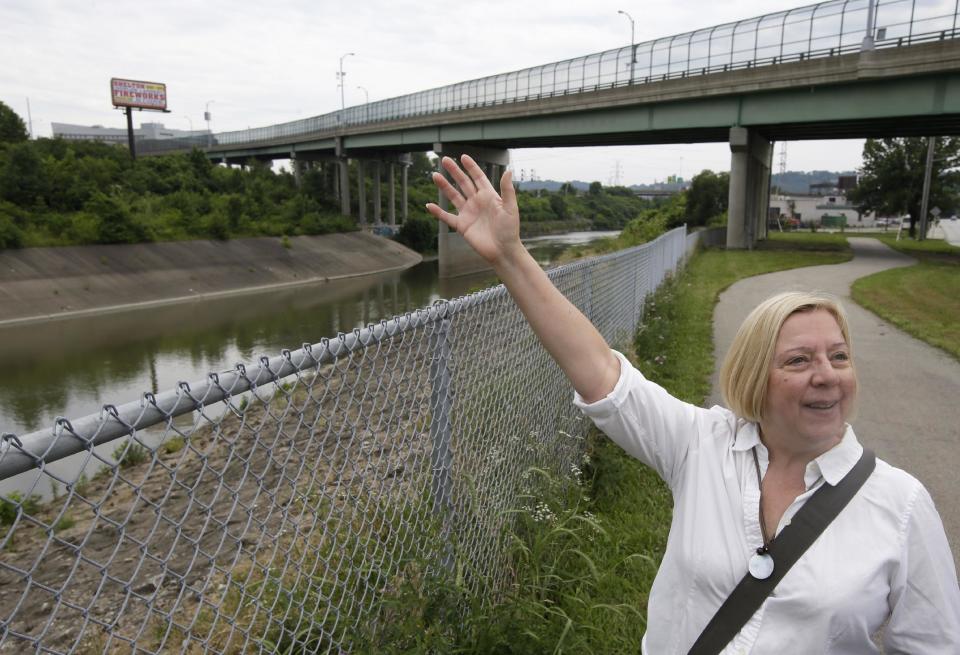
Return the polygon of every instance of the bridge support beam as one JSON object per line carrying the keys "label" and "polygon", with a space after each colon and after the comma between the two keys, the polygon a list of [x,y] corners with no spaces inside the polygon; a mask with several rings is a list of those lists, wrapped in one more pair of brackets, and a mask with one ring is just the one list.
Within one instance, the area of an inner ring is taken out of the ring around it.
{"label": "bridge support beam", "polygon": [[373,223],[378,225],[382,223],[382,191],[381,187],[382,181],[382,162],[378,160],[374,162],[373,197]]}
{"label": "bridge support beam", "polygon": [[366,209],[366,187],[365,162],[361,159],[356,159],[357,169],[358,195],[358,222],[361,227],[366,226]]}
{"label": "bridge support beam", "polygon": [[351,216],[350,188],[349,183],[349,162],[344,150],[342,137],[335,137],[335,154],[338,164],[339,197],[341,205],[341,215],[346,216]]}
{"label": "bridge support beam", "polygon": [[403,156],[402,162],[401,181],[401,221],[406,222],[408,218],[408,174],[409,168],[412,164],[412,159],[409,154]]}
{"label": "bridge support beam", "polygon": [[295,149],[291,149],[290,154],[290,163],[296,186],[300,189],[302,182],[303,166],[305,162],[300,160]]}
{"label": "bridge support beam", "polygon": [[390,162],[388,165],[388,222],[390,226],[396,226],[396,190],[395,186],[396,179],[395,172],[396,166],[394,162]]}
{"label": "bridge support beam", "polygon": [[[451,277],[490,270],[490,265],[472,250],[463,238],[455,232],[451,232],[442,221],[439,225],[438,244],[439,274],[440,278]],[[463,154],[469,154],[482,168],[487,163],[503,168],[509,164],[509,150],[458,143],[434,143],[433,151],[441,157],[448,156],[458,161]],[[443,209],[448,209],[447,199],[440,193],[438,203]],[[495,187],[499,187],[499,178],[493,181]],[[488,168],[488,175],[493,172]]]}
{"label": "bridge support beam", "polygon": [[730,132],[731,166],[729,186],[728,221],[726,247],[730,249],[752,248],[757,239],[766,237],[766,220],[768,212],[770,171],[772,162],[773,144],[753,130],[741,127],[731,127]]}

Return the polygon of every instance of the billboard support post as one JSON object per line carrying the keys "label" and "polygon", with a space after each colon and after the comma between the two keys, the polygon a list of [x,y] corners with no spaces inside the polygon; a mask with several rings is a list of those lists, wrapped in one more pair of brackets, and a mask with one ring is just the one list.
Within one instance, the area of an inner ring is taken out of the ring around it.
{"label": "billboard support post", "polygon": [[128,137],[129,147],[131,158],[136,161],[136,153],[135,142],[132,119],[132,108],[128,105],[125,109]]}

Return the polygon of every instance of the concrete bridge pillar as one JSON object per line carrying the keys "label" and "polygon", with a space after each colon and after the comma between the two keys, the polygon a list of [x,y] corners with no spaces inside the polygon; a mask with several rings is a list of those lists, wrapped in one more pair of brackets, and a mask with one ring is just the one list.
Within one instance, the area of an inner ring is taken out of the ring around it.
{"label": "concrete bridge pillar", "polygon": [[295,182],[297,189],[301,187],[304,162],[297,158],[297,154],[295,150],[290,150],[290,163]]}
{"label": "concrete bridge pillar", "polygon": [[373,214],[374,224],[378,225],[382,223],[382,194],[381,190],[382,176],[382,164],[380,160],[376,160],[374,164],[373,195]]}
{"label": "concrete bridge pillar", "polygon": [[317,163],[320,167],[325,189],[329,193],[338,201],[340,200],[340,187],[337,180],[337,166],[335,162],[324,161]]}
{"label": "concrete bridge pillar", "polygon": [[341,215],[346,216],[351,216],[351,209],[349,179],[349,162],[343,146],[342,137],[335,137],[335,153],[338,164],[339,197],[341,205]]}
{"label": "concrete bridge pillar", "polygon": [[357,166],[358,196],[358,222],[361,227],[366,226],[366,196],[365,163],[361,158],[356,160]]}
{"label": "concrete bridge pillar", "polygon": [[405,155],[402,161],[401,180],[401,221],[406,222],[408,218],[408,174],[409,168],[412,164],[412,159],[409,155]]}
{"label": "concrete bridge pillar", "polygon": [[[439,225],[438,243],[439,273],[440,278],[451,277],[490,270],[489,264],[473,251],[458,233],[451,231],[442,221]],[[448,156],[459,162],[460,156],[468,153],[482,168],[486,165],[507,166],[509,162],[509,150],[459,143],[434,143],[433,151],[441,157]],[[448,202],[443,195],[439,194],[439,206],[448,210]],[[493,174],[488,166],[487,174]]]}
{"label": "concrete bridge pillar", "polygon": [[394,162],[390,162],[388,165],[388,222],[390,226],[396,226],[396,191],[395,184],[396,180],[395,171],[396,166]]}
{"label": "concrete bridge pillar", "polygon": [[773,150],[773,144],[753,130],[741,127],[731,127],[730,132],[731,166],[729,192],[727,238],[726,245],[728,249],[752,248],[757,239],[765,237],[769,200],[769,184]]}

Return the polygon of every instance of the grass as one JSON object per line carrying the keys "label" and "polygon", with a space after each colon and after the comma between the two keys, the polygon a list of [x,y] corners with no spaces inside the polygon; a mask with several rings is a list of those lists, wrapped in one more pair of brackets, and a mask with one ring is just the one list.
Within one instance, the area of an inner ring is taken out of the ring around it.
{"label": "grass", "polygon": [[841,233],[809,232],[786,232],[770,231],[766,240],[759,243],[758,248],[762,250],[790,250],[813,251],[849,251],[849,245],[846,239],[846,235]]}
{"label": "grass", "polygon": [[935,240],[927,239],[923,241],[918,241],[905,236],[898,241],[895,234],[882,234],[874,236],[893,249],[927,262],[938,262],[960,264],[960,248],[951,245],[944,240]]}
{"label": "grass", "polygon": [[887,270],[856,280],[852,287],[852,296],[856,302],[911,335],[945,351],[960,360],[960,249],[940,240],[917,241],[886,236],[879,239],[895,249],[918,259],[919,263],[913,266]]}

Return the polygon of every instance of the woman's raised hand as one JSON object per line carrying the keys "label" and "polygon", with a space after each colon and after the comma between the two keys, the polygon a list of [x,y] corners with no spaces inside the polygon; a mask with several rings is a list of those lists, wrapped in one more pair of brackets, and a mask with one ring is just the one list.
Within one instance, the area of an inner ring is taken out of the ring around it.
{"label": "woman's raised hand", "polygon": [[501,194],[498,194],[477,163],[467,155],[461,157],[463,169],[450,157],[443,157],[441,164],[457,184],[456,188],[440,173],[433,173],[433,181],[456,209],[456,214],[445,211],[432,202],[425,205],[428,211],[464,237],[468,244],[482,257],[491,263],[495,263],[523,248],[519,236],[519,211],[510,171],[505,172],[501,180]]}

